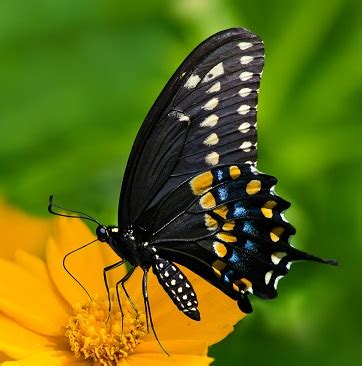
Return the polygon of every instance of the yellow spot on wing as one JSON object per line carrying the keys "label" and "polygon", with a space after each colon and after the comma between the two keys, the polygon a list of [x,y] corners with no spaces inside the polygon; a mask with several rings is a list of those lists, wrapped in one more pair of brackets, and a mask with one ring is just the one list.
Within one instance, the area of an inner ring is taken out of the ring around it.
{"label": "yellow spot on wing", "polygon": [[246,186],[246,190],[247,194],[252,195],[253,195],[257,193],[261,190],[261,184],[260,180],[251,180]]}
{"label": "yellow spot on wing", "polygon": [[207,214],[206,213],[204,218],[205,220],[205,224],[209,230],[216,230],[218,227],[218,222],[213,218],[209,215]]}
{"label": "yellow spot on wing", "polygon": [[201,197],[199,202],[200,202],[201,207],[205,209],[209,209],[215,206],[216,206],[216,202],[214,196],[213,197],[212,193],[208,192],[208,193]]}
{"label": "yellow spot on wing", "polygon": [[212,265],[213,270],[216,276],[220,278],[221,276],[221,272],[227,265],[223,262],[219,260],[216,260]]}
{"label": "yellow spot on wing", "polygon": [[242,278],[240,279],[235,281],[235,282],[237,285],[242,284],[245,286],[245,289],[251,288],[252,287],[252,283],[247,279],[246,278]]}
{"label": "yellow spot on wing", "polygon": [[200,195],[206,191],[211,188],[213,181],[213,176],[210,170],[197,176],[190,181],[190,183],[192,190],[195,195]]}
{"label": "yellow spot on wing", "polygon": [[240,290],[238,286],[234,283],[232,285],[234,291],[239,292]]}
{"label": "yellow spot on wing", "polygon": [[228,211],[228,209],[226,205],[221,205],[223,206],[219,206],[216,210],[215,208],[214,213],[218,214],[220,216],[225,219],[226,219]]}
{"label": "yellow spot on wing", "polygon": [[270,237],[273,242],[275,242],[279,241],[280,238],[284,231],[284,228],[282,227],[275,227],[270,233]]}
{"label": "yellow spot on wing", "polygon": [[227,249],[225,245],[219,242],[215,241],[213,244],[214,249],[216,254],[221,258],[225,257],[225,256],[227,253]]}
{"label": "yellow spot on wing", "polygon": [[271,200],[265,203],[261,209],[261,210],[263,214],[266,218],[271,218],[273,215],[272,209],[278,204],[275,201]]}
{"label": "yellow spot on wing", "polygon": [[235,236],[228,233],[220,233],[216,235],[219,239],[225,242],[231,243],[232,242],[237,242],[237,238]]}
{"label": "yellow spot on wing", "polygon": [[235,166],[230,166],[229,171],[230,175],[232,179],[236,179],[241,175],[241,171],[240,171],[239,167]]}
{"label": "yellow spot on wing", "polygon": [[228,221],[230,222],[226,222],[223,226],[222,229],[225,231],[232,231],[234,229],[235,225],[235,221]]}

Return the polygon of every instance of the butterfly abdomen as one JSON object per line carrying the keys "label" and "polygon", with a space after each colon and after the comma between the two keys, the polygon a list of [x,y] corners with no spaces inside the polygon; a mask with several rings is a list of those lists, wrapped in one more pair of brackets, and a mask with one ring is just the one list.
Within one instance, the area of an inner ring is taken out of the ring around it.
{"label": "butterfly abdomen", "polygon": [[200,320],[200,315],[197,306],[198,306],[198,302],[196,294],[191,284],[186,277],[176,265],[165,259],[159,257],[155,257],[155,260],[152,266],[153,270],[157,277],[159,282],[172,300],[178,308],[180,310],[193,320]]}

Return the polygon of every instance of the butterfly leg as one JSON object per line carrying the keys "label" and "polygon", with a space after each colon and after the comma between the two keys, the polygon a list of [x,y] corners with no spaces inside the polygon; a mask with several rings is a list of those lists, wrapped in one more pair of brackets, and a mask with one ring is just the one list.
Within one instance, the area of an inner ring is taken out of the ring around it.
{"label": "butterfly leg", "polygon": [[159,339],[156,333],[152,317],[150,304],[149,301],[147,285],[148,283],[148,268],[143,268],[144,273],[143,276],[143,283],[142,287],[143,291],[143,296],[145,308],[146,318],[147,330],[149,333],[149,323],[150,323],[152,331],[157,341],[161,348],[166,354],[166,355],[170,356],[166,349],[164,348]]}
{"label": "butterfly leg", "polygon": [[107,277],[107,272],[113,269],[117,268],[125,263],[124,259],[120,261],[115,263],[111,265],[104,268],[103,271],[103,276],[106,289],[108,298],[108,316],[106,322],[108,323],[110,317],[111,311],[111,303],[109,287]]}
{"label": "butterfly leg", "polygon": [[125,287],[125,283],[132,275],[136,267],[132,267],[122,279],[117,282],[116,287],[117,298],[119,306],[121,312],[122,322],[122,333],[123,335],[124,323],[124,314],[122,308],[120,296],[119,291],[119,286],[122,286],[122,288],[125,294],[127,299],[131,304],[136,313],[138,314],[137,308],[131,299]]}

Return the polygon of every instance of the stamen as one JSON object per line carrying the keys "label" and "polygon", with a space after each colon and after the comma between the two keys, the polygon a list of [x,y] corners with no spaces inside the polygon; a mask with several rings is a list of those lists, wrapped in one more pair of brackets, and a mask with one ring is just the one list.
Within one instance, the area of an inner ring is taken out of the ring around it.
{"label": "stamen", "polygon": [[122,335],[122,317],[114,291],[112,289],[111,294],[112,310],[110,318],[107,323],[108,313],[108,300],[103,298],[95,297],[88,304],[75,306],[68,323],[65,335],[68,337],[71,349],[77,358],[91,359],[103,366],[115,366],[121,359],[126,357],[133,352],[137,345],[142,342],[142,339],[146,332],[145,314],[139,312],[136,314],[134,310],[128,302],[124,301],[122,305],[124,314],[124,327]]}

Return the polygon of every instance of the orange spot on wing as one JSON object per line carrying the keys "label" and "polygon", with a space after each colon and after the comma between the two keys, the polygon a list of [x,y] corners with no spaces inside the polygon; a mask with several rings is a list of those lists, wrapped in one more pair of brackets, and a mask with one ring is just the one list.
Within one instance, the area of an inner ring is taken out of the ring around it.
{"label": "orange spot on wing", "polygon": [[284,231],[284,228],[282,227],[275,227],[270,233],[270,237],[273,242],[275,242],[279,241],[280,238]]}
{"label": "orange spot on wing", "polygon": [[237,238],[235,236],[228,233],[219,233],[218,235],[217,233],[217,238],[218,238],[223,241],[226,242],[230,243],[233,242],[237,242]]}
{"label": "orange spot on wing", "polygon": [[259,180],[251,180],[246,186],[246,190],[247,194],[252,195],[256,194],[257,193],[261,190],[261,181]]}
{"label": "orange spot on wing", "polygon": [[197,176],[190,181],[190,185],[194,194],[196,195],[200,195],[206,191],[211,188],[213,181],[213,176],[210,170]]}
{"label": "orange spot on wing", "polygon": [[218,214],[220,216],[225,219],[226,219],[228,211],[228,209],[226,205],[221,205],[223,206],[219,206],[216,210],[215,208],[214,213]]}
{"label": "orange spot on wing", "polygon": [[229,171],[230,175],[232,179],[237,179],[241,174],[241,173],[240,169],[236,166],[230,166]]}
{"label": "orange spot on wing", "polygon": [[272,209],[278,204],[275,201],[271,200],[265,203],[261,209],[261,210],[263,214],[266,218],[271,218],[273,215]]}
{"label": "orange spot on wing", "polygon": [[213,193],[208,192],[208,193],[201,197],[200,202],[201,207],[205,209],[209,209],[214,207],[216,206],[216,202],[214,196],[211,194]]}
{"label": "orange spot on wing", "polygon": [[229,221],[225,223],[222,228],[225,231],[232,231],[234,229],[235,225],[235,221]]}

